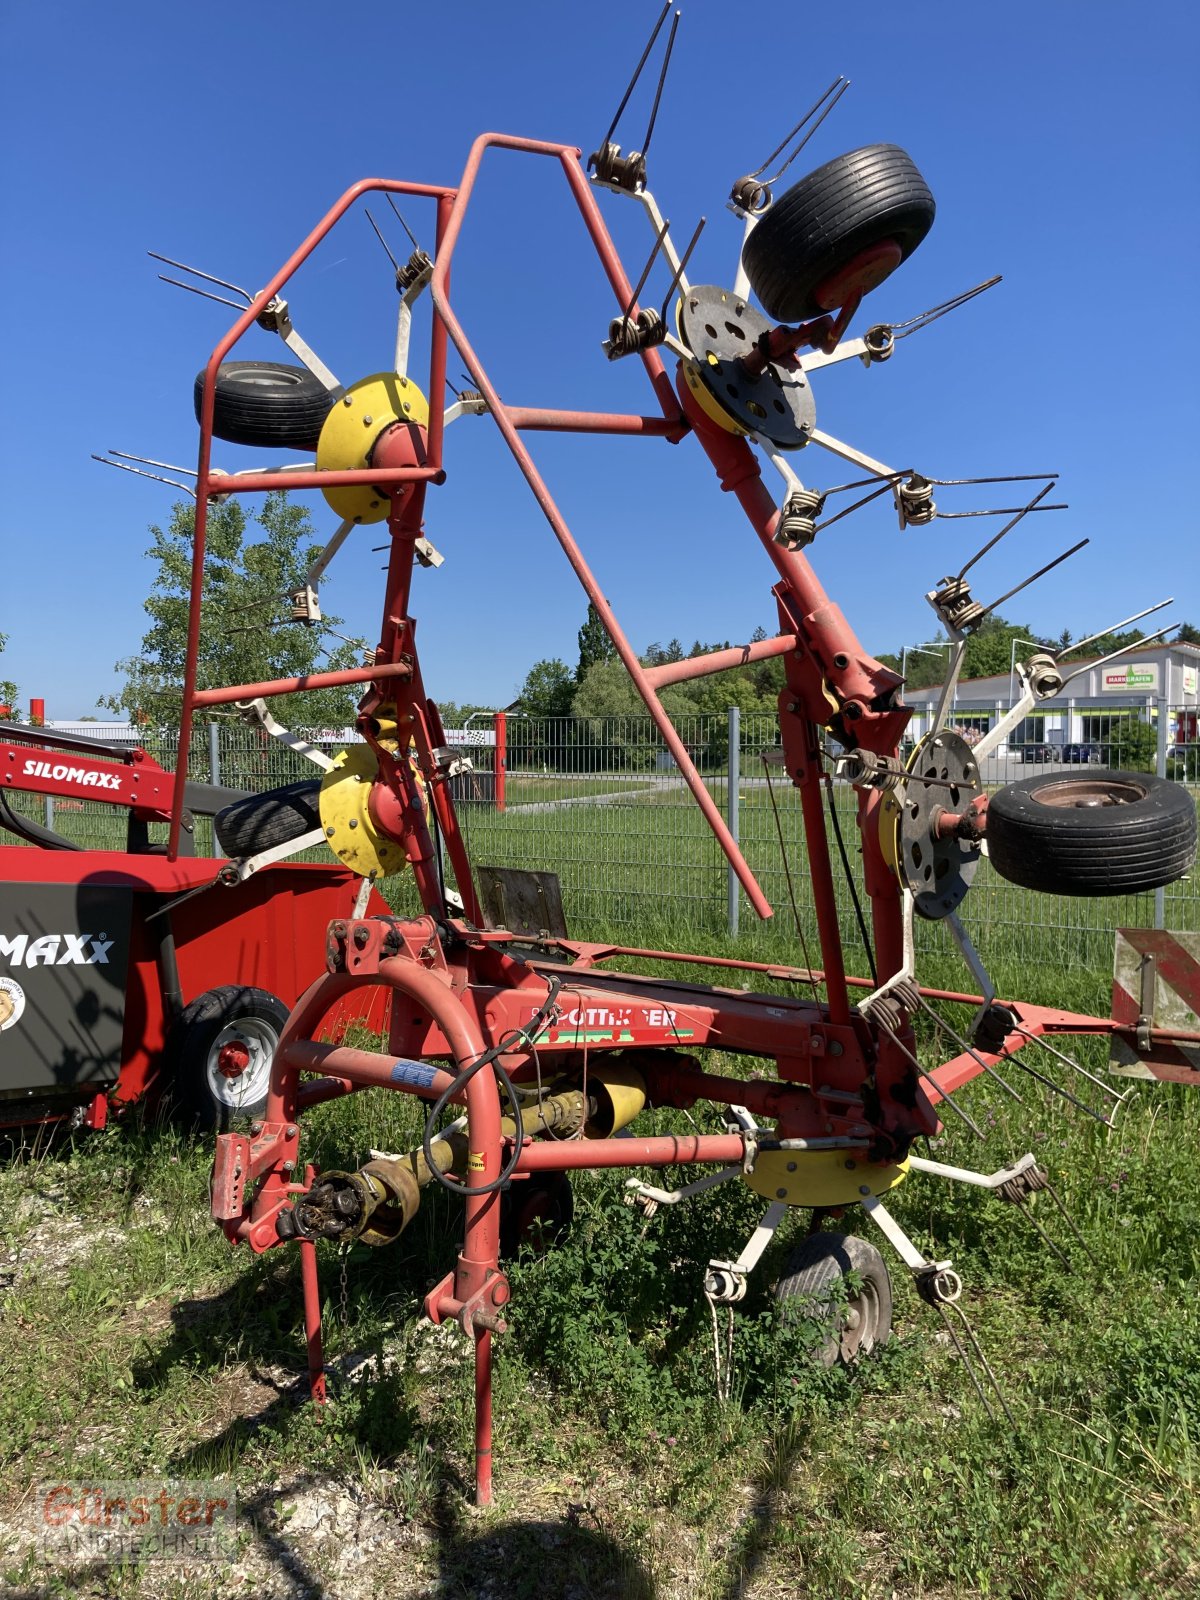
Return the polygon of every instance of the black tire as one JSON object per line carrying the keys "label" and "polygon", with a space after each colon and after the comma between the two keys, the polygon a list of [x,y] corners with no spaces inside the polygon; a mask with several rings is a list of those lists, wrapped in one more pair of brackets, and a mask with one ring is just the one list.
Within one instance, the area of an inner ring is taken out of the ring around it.
{"label": "black tire", "polygon": [[501,1196],[500,1227],[500,1255],[514,1261],[523,1247],[540,1255],[561,1241],[569,1230],[574,1216],[573,1191],[567,1173],[546,1173],[513,1183]]}
{"label": "black tire", "polygon": [[[271,1065],[278,1039],[289,1016],[288,1008],[273,994],[261,989],[231,985],[211,989],[186,1006],[172,1029],[166,1052],[168,1087],[183,1122],[204,1131],[225,1131],[245,1121],[262,1117],[266,1107]],[[221,1058],[228,1046],[240,1047],[247,1059],[240,1072],[230,1073],[240,1064],[237,1056]]]}
{"label": "black tire", "polygon": [[[215,382],[213,436],[234,443],[268,448],[283,447],[304,450],[315,449],[324,421],[334,403],[334,397],[315,376],[304,367],[272,362],[232,361],[219,366]],[[194,384],[194,405],[196,417],[200,421],[205,373],[199,373]]]}
{"label": "black tire", "polygon": [[986,834],[989,861],[1002,878],[1023,887],[1066,896],[1103,897],[1148,891],[1174,881],[1189,872],[1196,855],[1197,824],[1196,803],[1185,787],[1142,772],[1087,771],[1071,773],[1047,773],[1004,786],[989,799]]}
{"label": "black tire", "polygon": [[[878,1250],[863,1238],[821,1230],[809,1236],[792,1251],[776,1288],[776,1298],[792,1316],[813,1319],[822,1326],[823,1336],[811,1351],[813,1361],[827,1369],[839,1362],[849,1366],[888,1340],[892,1325],[892,1290],[887,1268]],[[852,1270],[862,1278],[861,1289],[844,1291],[840,1283]]]}
{"label": "black tire", "polygon": [[235,859],[241,859],[300,837],[320,826],[319,805],[320,780],[302,780],[261,794],[247,796],[219,810],[213,820],[214,836],[227,855]]}
{"label": "black tire", "polygon": [[833,309],[813,298],[816,288],[867,249],[894,240],[905,260],[927,235],[935,216],[935,203],[928,187],[907,152],[891,144],[876,144],[844,154],[805,176],[780,196],[752,230],[744,248],[742,262],[753,291],[769,316],[780,322],[794,323]]}

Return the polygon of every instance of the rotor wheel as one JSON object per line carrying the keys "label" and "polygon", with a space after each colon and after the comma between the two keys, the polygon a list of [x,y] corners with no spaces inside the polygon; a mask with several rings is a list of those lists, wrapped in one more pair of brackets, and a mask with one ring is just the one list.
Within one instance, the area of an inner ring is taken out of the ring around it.
{"label": "rotor wheel", "polygon": [[[813,1362],[828,1369],[837,1364],[852,1365],[890,1338],[892,1326],[892,1290],[887,1268],[877,1248],[861,1237],[821,1230],[804,1239],[791,1253],[775,1291],[786,1317],[812,1319],[822,1331],[811,1353]],[[857,1275],[861,1287],[851,1288],[844,1282],[851,1272]]]}
{"label": "rotor wheel", "polygon": [[985,832],[990,862],[1001,877],[1022,887],[1066,896],[1103,897],[1142,892],[1164,886],[1187,874],[1196,858],[1197,816],[1194,798],[1184,786],[1141,772],[1086,771],[1070,773],[1046,773],[1006,785],[990,798]]}
{"label": "rotor wheel", "polygon": [[[305,367],[273,362],[233,361],[220,364],[215,378],[213,436],[237,444],[268,448],[316,449],[322,426],[335,400],[319,379]],[[197,421],[201,421],[205,373],[201,370],[194,384],[194,407]]]}
{"label": "rotor wheel", "polygon": [[[908,153],[893,144],[875,144],[839,156],[798,181],[777,200],[748,234],[741,261],[752,289],[766,312],[778,322],[795,323],[834,309],[845,300],[848,285],[863,293],[876,286],[916,249],[931,228],[936,210],[933,196]],[[860,259],[865,264],[859,278],[853,272]]]}
{"label": "rotor wheel", "polygon": [[262,989],[229,985],[211,989],[187,1005],[176,1021],[167,1046],[167,1062],[173,1078],[174,1097],[186,1123],[203,1131],[225,1131],[265,1113],[275,1050],[289,1015],[288,1007],[274,995]]}

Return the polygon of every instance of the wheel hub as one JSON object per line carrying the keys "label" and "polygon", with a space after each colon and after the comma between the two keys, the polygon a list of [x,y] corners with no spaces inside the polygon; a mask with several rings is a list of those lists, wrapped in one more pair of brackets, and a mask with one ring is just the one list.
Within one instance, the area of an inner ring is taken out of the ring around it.
{"label": "wheel hub", "polygon": [[757,372],[748,371],[743,361],[772,333],[774,325],[739,297],[717,286],[693,286],[679,303],[679,332],[696,359],[686,367],[687,380],[694,391],[701,387],[705,398],[715,405],[737,432],[759,434],[781,449],[792,450],[805,446],[816,424],[816,408],[808,378],[798,363],[768,362]]}
{"label": "wheel hub", "polygon": [[248,1048],[241,1040],[225,1044],[218,1053],[217,1070],[225,1079],[232,1080],[239,1078],[246,1070],[250,1063],[250,1053]]}

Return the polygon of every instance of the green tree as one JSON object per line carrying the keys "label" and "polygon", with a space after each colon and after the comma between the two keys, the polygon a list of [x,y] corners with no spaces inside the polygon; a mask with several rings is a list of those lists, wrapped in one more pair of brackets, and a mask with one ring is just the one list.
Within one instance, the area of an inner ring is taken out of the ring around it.
{"label": "green tree", "polygon": [[544,719],[570,716],[576,684],[569,668],[560,658],[537,661],[527,675],[518,697],[519,709],[532,719]]}
{"label": "green tree", "polygon": [[[19,713],[17,705],[19,694],[18,687],[15,682],[4,678],[0,678],[0,716],[7,720],[14,721],[19,720]],[[7,636],[0,633],[0,654],[2,654],[7,644]]]}
{"label": "green tree", "polygon": [[615,646],[608,634],[593,603],[589,601],[585,623],[578,632],[579,657],[575,672],[576,685],[582,685],[592,666],[599,662],[614,661],[618,659]]}
{"label": "green tree", "polygon": [[1177,634],[1177,642],[1195,645],[1200,645],[1200,629],[1185,621],[1179,627]]}
{"label": "green tree", "polygon": [[[329,649],[330,633],[342,620],[331,616],[313,627],[291,622],[289,595],[299,587],[320,550],[307,508],[291,503],[284,493],[272,492],[250,523],[236,498],[212,509],[208,520],[197,687],[220,687],[360,665],[361,653],[347,641]],[[170,728],[179,722],[186,650],[195,506],[177,502],[167,529],[151,526],[152,544],[146,555],[157,566],[146,608],[151,625],[141,641],[140,653],[115,663],[126,680],[120,691],[97,702],[109,710],[127,712],[146,725]],[[301,727],[342,726],[352,720],[357,696],[353,688],[316,691],[277,698],[272,708],[278,719]]]}

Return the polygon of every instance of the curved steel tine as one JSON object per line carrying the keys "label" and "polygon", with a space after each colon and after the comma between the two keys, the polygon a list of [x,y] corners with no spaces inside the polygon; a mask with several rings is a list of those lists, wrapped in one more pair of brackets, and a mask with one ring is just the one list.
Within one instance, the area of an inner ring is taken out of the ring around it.
{"label": "curved steel tine", "polygon": [[1174,596],[1168,598],[1132,615],[1115,624],[1071,644],[1057,654],[1059,660],[1101,637],[1115,633],[1119,630],[1174,603]]}
{"label": "curved steel tine", "polygon": [[1173,622],[1154,632],[1146,635],[1096,660],[1089,661],[1080,666],[1063,680],[1062,687],[1084,673],[1116,659],[1160,638],[1181,625]]}
{"label": "curved steel tine", "polygon": [[642,146],[642,154],[644,159],[648,154],[668,70],[682,13],[677,9],[674,15],[645,137]]}
{"label": "curved steel tine", "polygon": [[706,217],[701,216],[689,243],[669,284],[660,309],[660,316],[665,323],[669,303],[677,286],[681,284],[690,257],[706,224]]}
{"label": "curved steel tine", "polygon": [[982,1071],[994,1078],[1009,1095],[1019,1104],[1025,1104],[1020,1096],[996,1070],[993,1066],[986,1061],[963,1036],[959,1035],[923,995],[917,991],[917,998],[922,1007],[932,1016],[939,1027],[943,1028],[954,1042],[979,1065]]}
{"label": "curved steel tine", "polygon": [[369,209],[364,206],[364,214],[388,257],[394,270],[399,271],[399,265]]}
{"label": "curved steel tine", "polygon": [[141,469],[96,453],[91,453],[91,458],[100,463],[140,476],[169,485],[183,491],[196,498],[196,491],[194,487],[163,476],[156,473],[147,472]]}
{"label": "curved steel tine", "polygon": [[664,22],[671,8],[673,0],[666,0],[652,31],[641,57],[636,67],[607,132],[599,147],[601,152],[611,140],[621,116],[626,107]]}
{"label": "curved steel tine", "polygon": [[980,621],[992,612],[1000,605],[1064,562],[1090,542],[1090,537],[1085,537],[986,606],[981,614]]}
{"label": "curved steel tine", "polygon": [[765,187],[777,182],[850,86],[850,80],[839,75],[818,100],[790,131],[759,168],[746,176],[756,178],[776,159],[789,143],[813,117],[818,116],[816,120],[773,176],[763,180]]}
{"label": "curved steel tine", "polygon": [[970,289],[903,322],[886,324],[896,338],[902,338],[921,330],[945,315],[1002,282],[1002,275],[996,275]]}
{"label": "curved steel tine", "polygon": [[957,581],[961,582],[965,575],[981,558],[998,544],[1024,516],[1037,507],[1054,486],[1054,479],[1045,483],[1042,489],[1002,528],[979,550],[971,557],[959,573]]}
{"label": "curved steel tine", "polygon": [[385,192],[385,197],[409,239],[414,249],[419,251],[420,247],[416,238],[399,209],[393,197],[390,192]]}
{"label": "curved steel tine", "polygon": [[[254,297],[241,286],[154,251],[148,249],[147,254],[152,258],[205,281],[227,289],[243,297],[247,305],[252,304]],[[185,284],[177,284],[182,288],[191,288],[191,292],[202,293],[205,292]],[[164,280],[175,284],[178,280],[166,279]],[[220,300],[220,296],[208,296]]]}

